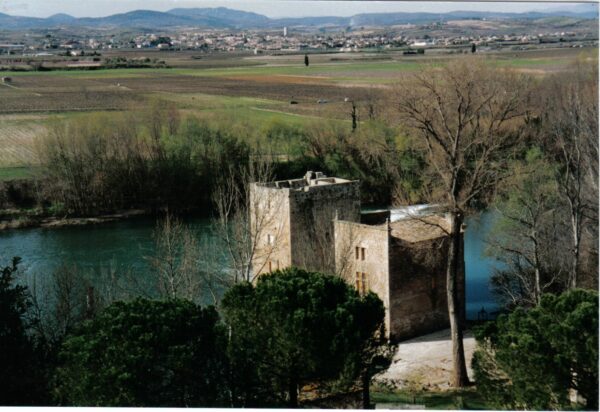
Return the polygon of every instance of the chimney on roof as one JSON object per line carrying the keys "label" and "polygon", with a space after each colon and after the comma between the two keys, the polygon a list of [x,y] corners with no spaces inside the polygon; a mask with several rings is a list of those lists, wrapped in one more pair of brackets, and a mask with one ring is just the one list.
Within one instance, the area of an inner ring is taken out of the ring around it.
{"label": "chimney on roof", "polygon": [[310,185],[311,180],[313,175],[313,172],[308,170],[304,177],[306,184]]}

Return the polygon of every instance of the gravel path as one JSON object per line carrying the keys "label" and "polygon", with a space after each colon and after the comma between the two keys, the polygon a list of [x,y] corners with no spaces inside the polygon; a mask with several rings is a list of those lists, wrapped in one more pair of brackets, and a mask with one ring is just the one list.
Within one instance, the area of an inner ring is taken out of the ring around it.
{"label": "gravel path", "polygon": [[[452,346],[450,336],[450,329],[441,331],[419,337],[400,343],[391,365],[388,370],[374,377],[374,382],[397,388],[404,388],[428,390],[442,390],[450,388],[450,379],[452,367]],[[476,346],[476,342],[470,331],[465,331],[464,344],[468,375],[472,379],[473,373],[470,367],[472,356]]]}

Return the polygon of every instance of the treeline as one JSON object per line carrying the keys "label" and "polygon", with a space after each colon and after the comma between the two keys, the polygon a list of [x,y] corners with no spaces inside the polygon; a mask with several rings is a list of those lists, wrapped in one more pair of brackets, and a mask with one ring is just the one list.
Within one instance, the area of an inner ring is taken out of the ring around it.
{"label": "treeline", "polygon": [[249,145],[242,138],[213,128],[205,122],[192,118],[181,121],[179,114],[174,107],[157,102],[145,112],[94,115],[55,124],[47,138],[42,140],[38,152],[45,167],[40,188],[40,196],[55,213],[90,215],[128,208],[142,208],[151,210],[166,209],[180,212],[210,208],[211,196],[221,171],[231,168],[244,168],[250,160],[251,152]]}
{"label": "treeline", "polygon": [[310,404],[332,395],[345,396],[344,405],[369,406],[368,390],[371,377],[391,360],[392,349],[385,341],[383,327],[384,307],[378,297],[371,293],[363,296],[339,278],[292,268],[263,277],[254,285],[242,282],[232,287],[226,294],[218,310],[211,306],[203,308],[191,301],[173,297],[157,300],[141,298],[99,303],[89,293],[83,304],[72,296],[59,298],[46,310],[55,313],[56,324],[38,314],[33,296],[27,288],[16,284],[19,260],[15,259],[12,264],[1,271],[0,282],[0,357],[3,366],[0,372],[0,405],[227,407],[296,407]]}
{"label": "treeline", "polygon": [[[102,60],[97,53],[86,54],[82,51],[79,56],[92,58],[86,60],[82,60],[78,58],[74,58],[58,61],[49,61],[30,59],[26,60],[22,59],[15,59],[10,63],[18,63],[20,64],[0,65],[0,71],[25,72],[39,71],[40,72],[52,71],[81,70],[117,69],[130,68],[167,68],[169,67],[164,60],[145,58],[127,58],[119,56],[115,57],[108,57]],[[76,62],[91,63],[88,65],[79,65],[71,66],[68,64]],[[48,62],[50,65],[43,64]]]}
{"label": "treeline", "polygon": [[154,58],[153,59],[147,58],[127,58],[119,56],[114,57],[109,57],[105,58],[102,64],[101,68],[109,69],[126,68],[167,68],[165,61]]}
{"label": "treeline", "polygon": [[168,209],[175,212],[199,211],[209,215],[214,208],[210,198],[222,180],[225,171],[236,170],[241,174],[254,162],[270,162],[276,179],[297,178],[309,170],[319,170],[331,175],[361,180],[364,203],[391,204],[400,199],[410,202],[420,201],[419,170],[423,165],[423,156],[411,147],[407,138],[394,129],[375,122],[365,122],[355,133],[342,122],[321,122],[301,127],[275,121],[256,131],[250,125],[202,119],[192,116],[183,117],[173,104],[157,101],[143,111],[87,115],[54,123],[47,138],[41,140],[37,150],[44,166],[38,186],[37,199],[49,213],[67,215],[90,215],[130,208],[142,208],[150,210]]}

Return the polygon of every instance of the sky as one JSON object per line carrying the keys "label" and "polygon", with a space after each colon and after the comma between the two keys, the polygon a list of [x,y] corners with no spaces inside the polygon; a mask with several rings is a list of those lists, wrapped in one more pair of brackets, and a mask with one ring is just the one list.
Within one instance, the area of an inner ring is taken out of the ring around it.
{"label": "sky", "polygon": [[46,17],[58,13],[65,13],[77,17],[100,17],[140,9],[163,11],[178,7],[184,8],[201,7],[226,7],[234,9],[254,12],[275,18],[284,17],[323,16],[327,15],[340,16],[349,16],[360,13],[411,12],[445,12],[459,10],[515,12],[554,10],[567,10],[580,6],[576,3],[529,3],[521,1],[511,2],[440,2],[418,1],[306,1],[284,0],[0,0],[0,13],[34,17]]}

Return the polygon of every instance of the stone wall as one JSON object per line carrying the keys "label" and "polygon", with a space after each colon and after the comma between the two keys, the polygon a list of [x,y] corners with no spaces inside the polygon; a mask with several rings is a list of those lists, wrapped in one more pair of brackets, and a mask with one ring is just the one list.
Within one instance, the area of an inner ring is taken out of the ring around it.
{"label": "stone wall", "polygon": [[[385,320],[386,333],[390,332],[389,291],[389,261],[388,256],[389,232],[387,223],[375,226],[343,221],[335,221],[335,238],[336,272],[352,285],[357,287],[357,273],[365,275],[367,289],[376,293],[383,302],[386,309]],[[363,258],[363,248],[364,250],[364,261]]]}
{"label": "stone wall", "polygon": [[255,250],[252,262],[254,275],[258,275],[291,266],[291,251],[289,189],[278,189],[252,184],[250,194],[250,205],[249,212],[250,224],[249,243],[255,242]]}
{"label": "stone wall", "polygon": [[335,263],[333,234],[333,222],[336,217],[340,220],[359,222],[360,218],[360,190],[358,181],[348,181],[350,182],[316,186],[308,186],[300,190],[290,190],[290,227],[292,250],[292,265],[306,269],[331,273],[335,272]]}
{"label": "stone wall", "polygon": [[[397,341],[406,339],[449,327],[446,288],[446,263],[449,238],[445,237],[414,243],[392,237],[389,251],[390,255],[390,299],[391,339]],[[460,297],[462,316],[464,320],[464,262],[460,270],[458,292]]]}
{"label": "stone wall", "polygon": [[[328,182],[309,184],[296,180],[281,184],[253,185],[251,190],[250,209],[251,231],[256,240],[256,251],[253,261],[254,274],[261,274],[291,266],[340,275],[349,283],[362,288],[363,284],[381,298],[386,308],[385,323],[387,334],[394,342],[448,327],[446,291],[446,266],[448,239],[440,231],[445,221],[444,216],[434,216],[435,224],[419,219],[389,223],[389,211],[369,214],[361,223],[359,181]],[[465,311],[464,259],[462,258],[458,286],[460,311],[463,321]]]}

